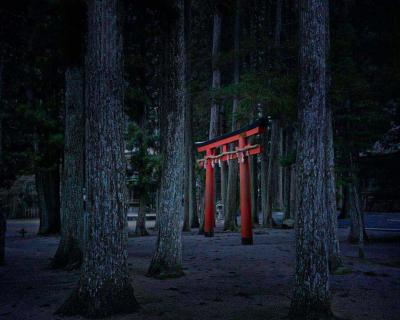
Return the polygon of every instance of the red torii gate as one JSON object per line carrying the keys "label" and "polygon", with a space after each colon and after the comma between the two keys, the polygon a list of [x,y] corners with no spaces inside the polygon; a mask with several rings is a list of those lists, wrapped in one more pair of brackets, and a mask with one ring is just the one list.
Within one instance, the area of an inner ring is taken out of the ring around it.
{"label": "red torii gate", "polygon": [[[214,166],[224,161],[229,161],[238,158],[240,171],[240,199],[242,244],[249,245],[253,243],[252,232],[251,205],[249,165],[248,156],[259,154],[263,150],[259,144],[253,145],[249,145],[248,140],[249,137],[263,133],[265,129],[265,120],[262,119],[252,124],[230,133],[220,136],[205,142],[196,143],[198,152],[206,152],[205,158],[198,160],[200,166],[206,168],[205,205],[205,215],[204,232],[206,237],[212,237],[214,234],[214,212],[215,208],[214,197]],[[229,144],[234,144],[234,151],[229,151]],[[216,149],[223,151],[217,154]]]}

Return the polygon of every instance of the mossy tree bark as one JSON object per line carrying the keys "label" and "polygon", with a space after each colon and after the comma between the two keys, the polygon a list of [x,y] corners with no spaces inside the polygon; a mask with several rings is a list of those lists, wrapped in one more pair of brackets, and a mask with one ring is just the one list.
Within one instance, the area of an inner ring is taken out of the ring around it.
{"label": "mossy tree bark", "polygon": [[53,267],[67,267],[68,269],[80,267],[82,261],[83,247],[83,214],[84,210],[83,205],[84,179],[84,157],[85,147],[84,143],[85,127],[84,111],[83,72],[81,68],[77,67],[67,68],[65,75],[65,114],[64,147],[64,162],[62,176],[61,211],[61,236],[59,246],[53,260]]}
{"label": "mossy tree bark", "polygon": [[326,166],[326,141],[324,133],[327,123],[327,83],[326,79],[327,49],[326,45],[328,1],[310,0],[300,0],[300,60],[299,125],[297,160],[297,170],[296,225],[295,229],[296,237],[296,263],[295,284],[290,313],[291,317],[297,319],[328,319],[333,317],[330,306],[329,271],[328,257],[329,255],[327,233],[329,228],[329,221],[327,211]]}
{"label": "mossy tree bark", "polygon": [[120,4],[118,0],[88,0],[88,25],[86,69],[86,165],[87,213],[86,245],[80,279],[77,287],[58,312],[65,315],[79,314],[88,317],[105,317],[113,314],[134,312],[138,307],[129,277],[127,261],[127,207],[126,162],[124,151],[124,129],[125,125],[123,109],[124,84],[123,80],[122,37],[118,12]]}
{"label": "mossy tree bark", "polygon": [[156,248],[147,275],[161,278],[182,276],[182,236],[184,201],[182,192],[184,183],[184,169],[186,160],[184,134],[185,122],[186,90],[186,56],[184,30],[185,19],[184,8],[185,4],[184,0],[175,0],[171,5],[172,9],[176,14],[173,19],[168,20],[163,31],[164,49],[163,75],[164,81],[162,97],[164,101],[162,105],[160,122],[162,153],[162,167],[160,197],[160,204],[158,220],[158,232]]}

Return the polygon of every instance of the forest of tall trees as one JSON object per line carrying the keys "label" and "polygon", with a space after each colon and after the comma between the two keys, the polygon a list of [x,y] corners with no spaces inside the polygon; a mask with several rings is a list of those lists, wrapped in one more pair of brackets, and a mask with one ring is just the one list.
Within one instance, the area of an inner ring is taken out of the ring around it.
{"label": "forest of tall trees", "polygon": [[[64,315],[97,318],[140,312],[146,319],[146,302],[157,301],[154,281],[190,278],[196,272],[212,272],[211,264],[221,260],[246,280],[245,263],[257,269],[279,260],[281,272],[290,272],[290,280],[281,277],[287,288],[283,314],[292,319],[336,319],[336,314],[348,316],[338,309],[336,276],[365,272],[362,266],[378,263],[374,252],[385,252],[397,262],[383,262],[379,265],[398,267],[398,248],[381,249],[375,246],[393,243],[388,231],[398,240],[400,203],[399,173],[400,147],[400,1],[346,0],[172,0],[14,0],[0,3],[0,273],[25,259],[19,256],[33,250],[39,260],[44,250],[51,262],[32,269],[38,272],[49,269],[67,275],[80,274],[71,281],[75,286],[59,297],[51,315],[34,314],[38,319]],[[230,236],[241,230],[243,244],[254,244],[242,235],[249,222],[255,245],[243,247],[220,258],[206,254],[231,249]],[[237,135],[237,138],[202,154],[197,148]],[[236,308],[241,305],[251,309],[250,295],[241,291],[233,296],[249,299],[244,303],[229,302]],[[271,249],[274,241],[289,248],[290,258]],[[197,313],[198,303],[187,304],[197,319],[209,318]],[[278,292],[276,284],[256,281],[259,286]],[[194,271],[191,258],[210,264]],[[349,318],[362,319],[366,315],[355,307]],[[45,249],[34,247],[41,238],[51,242]],[[277,313],[263,311],[261,318],[278,319]],[[388,313],[387,320],[400,316],[400,309]],[[144,299],[146,289],[153,288],[154,297]],[[6,288],[5,275],[0,274],[1,291]],[[20,319],[25,317],[6,311],[3,315]],[[238,287],[233,276],[222,281]],[[32,181],[32,191],[20,181]],[[36,259],[27,258],[27,265],[39,263]],[[374,275],[391,273],[375,268]],[[167,290],[177,291],[178,281]],[[204,276],[196,275],[197,283],[202,283]],[[386,313],[370,318],[386,319]],[[214,302],[224,301],[213,293]],[[184,293],[193,296],[198,288]],[[169,320],[163,311],[156,315]],[[213,279],[203,287],[213,287]],[[248,211],[252,220],[243,219]]]}

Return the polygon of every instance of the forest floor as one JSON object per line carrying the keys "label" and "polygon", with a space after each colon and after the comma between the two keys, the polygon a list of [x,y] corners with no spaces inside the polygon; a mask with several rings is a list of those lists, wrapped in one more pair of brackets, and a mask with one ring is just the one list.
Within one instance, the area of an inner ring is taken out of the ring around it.
{"label": "forest floor", "polygon": [[[254,246],[241,246],[239,233],[226,233],[218,231],[212,239],[197,235],[196,230],[184,235],[184,266],[185,276],[177,279],[157,280],[145,276],[155,245],[156,237],[154,231],[147,237],[129,239],[129,263],[130,275],[141,310],[131,315],[116,316],[111,319],[230,319],[234,320],[281,319],[287,316],[293,284],[294,262],[294,230],[273,229],[265,230],[255,228],[254,233]],[[9,220],[8,225],[6,249],[7,264],[0,268],[0,319],[8,320],[33,319],[66,319],[53,315],[76,285],[80,273],[52,270],[49,266],[58,244],[59,237],[40,237],[36,235],[38,220]],[[356,245],[346,243],[348,228],[344,225],[339,230],[339,234],[346,273],[331,276],[332,307],[335,314],[343,319],[394,320],[400,319],[400,233],[369,231],[370,242],[365,245],[365,259],[359,259]],[[380,216],[395,222],[400,219],[400,214]],[[22,227],[28,231],[24,239],[18,232]],[[76,317],[68,319],[81,319]]]}

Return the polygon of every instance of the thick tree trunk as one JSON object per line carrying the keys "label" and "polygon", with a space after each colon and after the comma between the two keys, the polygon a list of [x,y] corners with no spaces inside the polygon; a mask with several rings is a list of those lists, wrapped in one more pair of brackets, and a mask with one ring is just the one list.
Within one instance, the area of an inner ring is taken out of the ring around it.
{"label": "thick tree trunk", "polygon": [[135,311],[138,307],[130,280],[127,262],[127,206],[126,161],[124,153],[124,133],[125,125],[123,107],[124,87],[123,76],[122,37],[118,14],[120,4],[118,0],[88,0],[88,25],[86,71],[86,176],[87,204],[87,240],[79,283],[70,297],[59,310],[60,314],[69,315],[79,314],[88,317],[104,317],[118,313],[127,313]]}
{"label": "thick tree trunk", "polygon": [[[326,160],[325,158],[326,174],[326,185],[328,224],[328,245],[329,263],[330,271],[333,272],[342,265],[342,259],[341,261],[339,242],[337,232],[338,225],[337,218],[336,188],[335,179],[334,145],[333,138],[333,116],[331,107],[328,100],[326,103],[326,114],[325,139],[325,152]],[[330,47],[329,10],[329,3],[326,8],[325,16],[326,32],[325,30],[326,53],[326,57],[329,57]],[[327,71],[326,72],[327,91],[329,91],[330,85],[330,74],[329,63],[326,67]]]}
{"label": "thick tree trunk", "polygon": [[138,217],[137,218],[135,230],[135,236],[147,236],[148,232],[146,228],[146,208],[147,210],[146,196],[141,192],[139,203]]}
{"label": "thick tree trunk", "polygon": [[41,235],[57,234],[60,230],[60,174],[58,165],[51,168],[39,168],[36,170],[35,179],[39,206],[40,224],[38,234]]}
{"label": "thick tree trunk", "polygon": [[84,168],[84,158],[85,148],[84,141],[85,129],[84,108],[83,73],[81,68],[73,67],[66,70],[65,75],[65,114],[64,147],[64,163],[62,171],[61,216],[61,236],[58,249],[53,260],[53,266],[58,267],[77,268],[81,266],[83,251],[83,210]]}
{"label": "thick tree trunk", "polygon": [[300,58],[299,129],[297,161],[297,172],[296,223],[296,262],[295,285],[290,312],[293,319],[328,319],[332,317],[330,306],[329,273],[328,254],[329,256],[327,233],[329,228],[328,224],[326,178],[326,153],[324,132],[327,124],[327,115],[326,101],[327,97],[326,64],[326,44],[328,1],[310,0],[300,0]]}
{"label": "thick tree trunk", "polygon": [[[187,57],[186,72],[186,86],[187,90],[186,101],[185,135],[185,152],[187,155],[187,160],[185,164],[185,181],[184,192],[185,196],[184,213],[184,224],[183,231],[190,231],[190,227],[198,227],[198,220],[196,206],[194,164],[195,166],[195,162],[193,140],[193,114],[190,91],[191,71],[191,66],[190,59]],[[188,57],[190,50],[191,24],[191,0],[185,0],[185,48]]]}
{"label": "thick tree trunk", "polygon": [[186,159],[184,139],[186,92],[186,84],[185,77],[186,61],[184,27],[185,20],[183,0],[175,0],[173,6],[178,15],[175,21],[169,21],[169,30],[164,30],[165,49],[164,58],[165,83],[163,95],[164,101],[161,112],[163,116],[160,120],[163,161],[162,165],[161,186],[158,235],[157,240],[157,246],[149,268],[148,275],[162,278],[179,276],[183,274],[182,267],[182,238],[183,216],[183,196],[181,192],[184,183],[183,174]]}
{"label": "thick tree trunk", "polygon": [[330,271],[332,272],[342,265],[339,243],[337,232],[337,208],[336,201],[335,172],[334,156],[333,139],[332,116],[332,112],[327,104],[327,118],[325,130],[325,152],[326,160],[325,158],[326,174],[326,192],[327,200],[326,198],[328,219],[328,239],[329,261]]}
{"label": "thick tree trunk", "polygon": [[[0,202],[0,265],[3,265],[5,260],[5,247],[6,227],[6,218],[5,211],[3,208],[3,204],[4,203]],[[3,75],[3,59],[4,58],[0,57],[0,166],[2,166],[2,132],[3,110],[4,106],[3,105],[2,97]],[[2,184],[1,187],[3,187]]]}
{"label": "thick tree trunk", "polygon": [[[215,3],[214,10],[213,28],[212,51],[212,90],[216,91],[220,89],[221,81],[221,75],[219,63],[220,55],[221,37],[221,33],[222,17],[217,5]],[[219,107],[215,95],[213,94],[211,107],[210,120],[209,135],[209,139],[215,138],[218,134],[218,119]]]}
{"label": "thick tree trunk", "polygon": [[[229,162],[228,173],[227,193],[226,202],[226,206],[224,224],[224,230],[236,230],[236,215],[238,207],[238,199],[237,195],[238,191],[238,172],[239,170],[237,161],[234,160]],[[234,47],[234,83],[238,86],[240,78],[240,0],[236,0],[235,17]],[[239,102],[236,93],[233,98],[232,111],[232,122],[231,131],[237,130],[239,125],[237,119],[238,106]]]}

